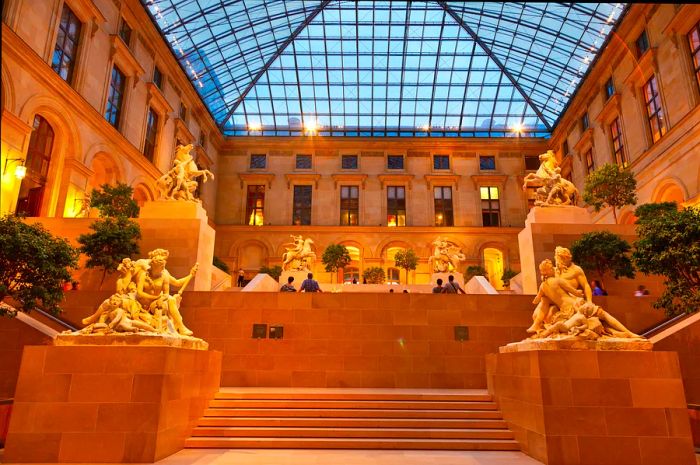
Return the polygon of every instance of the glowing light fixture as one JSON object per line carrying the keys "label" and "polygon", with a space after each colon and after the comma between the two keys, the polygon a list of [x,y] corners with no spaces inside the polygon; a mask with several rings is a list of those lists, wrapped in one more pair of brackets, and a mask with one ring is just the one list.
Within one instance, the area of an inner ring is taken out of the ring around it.
{"label": "glowing light fixture", "polygon": [[261,131],[262,127],[260,123],[249,123],[248,126],[248,130],[251,131]]}
{"label": "glowing light fixture", "polygon": [[314,133],[318,130],[318,126],[315,120],[306,120],[305,123],[305,131],[308,133]]}
{"label": "glowing light fixture", "polygon": [[524,127],[522,123],[523,122],[518,122],[513,125],[512,130],[519,135],[524,131]]}
{"label": "glowing light fixture", "polygon": [[26,166],[22,165],[18,165],[15,169],[15,170],[14,174],[17,179],[22,180],[26,175],[26,170],[27,172]]}
{"label": "glowing light fixture", "polygon": [[22,180],[26,175],[27,168],[24,165],[25,160],[21,158],[9,158],[5,160],[3,171],[3,177],[7,171],[7,167],[10,162],[14,162],[18,163],[14,171],[14,175],[18,180]]}

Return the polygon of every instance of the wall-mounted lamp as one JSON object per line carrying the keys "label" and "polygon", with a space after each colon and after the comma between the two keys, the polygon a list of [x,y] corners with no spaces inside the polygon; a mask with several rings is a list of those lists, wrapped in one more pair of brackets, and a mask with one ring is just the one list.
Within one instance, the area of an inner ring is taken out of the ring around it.
{"label": "wall-mounted lamp", "polygon": [[27,170],[25,164],[24,166],[25,160],[22,158],[7,158],[5,161],[2,174],[5,175],[9,163],[12,162],[18,163],[14,171],[14,175],[17,179],[22,180],[26,175]]}

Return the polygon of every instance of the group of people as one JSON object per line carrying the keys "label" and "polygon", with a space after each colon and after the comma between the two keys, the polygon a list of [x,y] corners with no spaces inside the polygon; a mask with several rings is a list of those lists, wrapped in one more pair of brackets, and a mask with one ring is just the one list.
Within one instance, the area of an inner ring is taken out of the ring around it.
{"label": "group of people", "polygon": [[298,291],[295,287],[293,283],[295,279],[293,276],[289,276],[286,283],[281,287],[280,292],[323,292],[320,287],[317,281],[313,279],[313,274],[308,272],[307,277],[302,283]]}
{"label": "group of people", "polygon": [[467,294],[464,290],[455,280],[453,275],[448,275],[448,282],[443,287],[443,279],[438,278],[436,282],[437,285],[432,289],[432,293],[436,294],[440,293],[449,294],[459,294],[457,293]]}

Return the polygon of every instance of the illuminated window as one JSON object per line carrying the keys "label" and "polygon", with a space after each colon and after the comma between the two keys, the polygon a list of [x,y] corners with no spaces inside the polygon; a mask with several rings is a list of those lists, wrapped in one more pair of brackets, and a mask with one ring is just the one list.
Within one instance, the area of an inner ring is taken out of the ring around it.
{"label": "illuminated window", "polygon": [[112,68],[112,74],[110,84],[108,97],[107,101],[105,117],[110,124],[119,130],[120,119],[124,97],[126,78],[116,65]]}
{"label": "illuminated window", "polygon": [[635,42],[637,50],[638,56],[639,58],[649,49],[649,44],[648,37],[646,31],[642,31],[642,32]]}
{"label": "illuminated window", "polygon": [[435,226],[453,226],[453,215],[452,192],[451,187],[437,186],[439,187],[434,187],[434,199],[435,221]]}
{"label": "illuminated window", "polygon": [[344,170],[354,170],[358,169],[358,155],[343,155],[341,159],[341,168]]}
{"label": "illuminated window", "polygon": [[71,83],[75,63],[77,56],[77,52],[82,24],[69,7],[64,3],[60,22],[59,26],[58,35],[52,59],[52,69],[67,82]]}
{"label": "illuminated window", "polygon": [[297,225],[311,225],[312,186],[308,185],[296,185],[294,188],[293,211],[293,219],[292,224]]}
{"label": "illuminated window", "polygon": [[592,149],[590,149],[585,153],[584,157],[586,166],[586,173],[588,174],[592,173],[595,169],[595,163],[593,155]]}
{"label": "illuminated window", "polygon": [[250,161],[250,169],[265,169],[266,167],[266,154],[251,154]]}
{"label": "illuminated window", "polygon": [[149,107],[147,115],[147,123],[146,134],[143,153],[146,158],[150,161],[153,162],[155,154],[159,121],[159,116],[153,109]]}
{"label": "illuminated window", "polygon": [[404,170],[404,155],[387,155],[387,169],[392,170]]}
{"label": "illuminated window", "polygon": [[696,79],[700,86],[700,22],[698,22],[687,35],[692,58],[693,60],[693,66]]}
{"label": "illuminated window", "polygon": [[132,32],[131,28],[126,21],[122,17],[118,33],[119,36],[128,47],[131,39]]}
{"label": "illuminated window", "polygon": [[405,186],[387,186],[387,226],[405,226],[406,213],[405,204]]}
{"label": "illuminated window", "polygon": [[500,211],[499,192],[498,187],[485,186],[480,188],[480,192],[483,226],[500,226]]}
{"label": "illuminated window", "polygon": [[538,156],[526,156],[524,157],[525,163],[525,168],[526,170],[535,171],[540,168],[539,167],[540,163],[539,158]]}
{"label": "illuminated window", "polygon": [[299,170],[310,170],[312,167],[312,159],[311,155],[305,154],[297,154],[296,157],[295,167]]}
{"label": "illuminated window", "polygon": [[265,185],[248,185],[247,190],[246,215],[246,224],[250,225],[261,226],[264,224],[264,217]]}
{"label": "illuminated window", "polygon": [[643,87],[647,115],[653,142],[657,141],[667,132],[665,123],[665,119],[656,77],[652,76]]}
{"label": "illuminated window", "polygon": [[479,158],[480,166],[480,170],[496,170],[495,156],[480,156]]}
{"label": "illuminated window", "polygon": [[358,225],[359,211],[359,190],[358,186],[341,186],[341,191],[340,212],[341,216],[340,220],[340,224],[345,226],[350,225],[354,226]]}
{"label": "illuminated window", "polygon": [[623,167],[627,165],[621,128],[619,117],[616,117],[610,125],[610,130],[615,162],[619,165]]}
{"label": "illuminated window", "polygon": [[447,155],[435,155],[434,154],[433,159],[434,167],[433,165],[434,170],[449,170],[450,168],[450,163],[449,156]]}

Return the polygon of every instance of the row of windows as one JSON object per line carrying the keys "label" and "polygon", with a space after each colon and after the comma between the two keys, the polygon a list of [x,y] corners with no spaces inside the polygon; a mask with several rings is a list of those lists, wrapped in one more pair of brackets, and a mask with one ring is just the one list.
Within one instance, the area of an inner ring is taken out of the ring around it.
{"label": "row of windows", "polygon": [[[406,226],[406,186],[387,186],[387,205],[386,214],[387,226],[394,227]],[[340,226],[359,226],[359,217],[360,207],[358,186],[340,186]],[[454,226],[454,221],[452,188],[448,186],[437,186],[433,188],[434,200],[434,226]],[[293,200],[292,225],[311,225],[312,215],[312,185],[294,185]],[[248,185],[247,189],[245,222],[249,225],[256,226],[264,225],[265,185]],[[480,194],[483,226],[500,226],[500,199],[498,187],[490,186],[480,187]]]}
{"label": "row of windows", "polygon": [[[404,155],[388,155],[386,158],[386,169],[391,170],[404,170],[405,163],[404,159]],[[359,167],[359,155],[341,155],[341,169],[346,170],[357,170]],[[249,169],[267,169],[267,154],[250,154]],[[297,154],[295,160],[295,169],[300,170],[312,170],[312,155],[308,154]],[[450,159],[449,155],[433,155],[433,170],[450,170]],[[495,156],[479,156],[479,169],[482,171],[491,171],[496,170],[496,160]],[[533,168],[528,168],[528,159],[533,157],[526,157],[526,169],[537,169],[538,165]]]}

